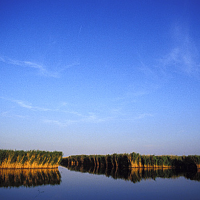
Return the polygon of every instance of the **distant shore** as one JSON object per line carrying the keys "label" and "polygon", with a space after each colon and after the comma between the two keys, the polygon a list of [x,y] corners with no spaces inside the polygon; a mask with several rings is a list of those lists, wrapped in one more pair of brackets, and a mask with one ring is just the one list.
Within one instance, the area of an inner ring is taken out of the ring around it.
{"label": "distant shore", "polygon": [[180,169],[192,170],[196,170],[200,168],[200,156],[196,155],[186,156],[162,155],[164,156],[146,155],[142,155],[132,152],[134,153],[128,154],[123,154],[101,155],[79,155],[71,156],[63,158],[61,164],[67,166],[96,166],[102,168],[117,168],[121,169],[126,168],[133,168],[154,169],[169,169],[173,168]]}
{"label": "distant shore", "polygon": [[32,150],[28,151],[0,150],[0,169],[32,169],[36,168],[39,169],[58,168],[59,165],[72,166],[94,166],[102,168],[117,168],[121,169],[128,168],[158,169],[170,169],[174,168],[178,169],[195,170],[200,170],[200,156],[198,155],[181,156],[169,155],[156,156],[154,155],[142,155],[134,152],[129,154],[95,155],[79,155],[64,157],[62,159],[62,152],[55,151],[51,152],[47,151]]}

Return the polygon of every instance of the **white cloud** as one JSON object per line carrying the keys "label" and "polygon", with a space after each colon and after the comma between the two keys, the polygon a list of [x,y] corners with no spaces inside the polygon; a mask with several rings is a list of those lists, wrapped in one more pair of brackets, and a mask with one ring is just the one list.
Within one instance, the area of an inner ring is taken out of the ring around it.
{"label": "white cloud", "polygon": [[43,121],[44,123],[53,124],[61,127],[65,127],[73,123],[75,123],[75,121],[71,120],[66,120],[60,121],[62,120],[56,120],[44,119]]}
{"label": "white cloud", "polygon": [[46,123],[53,124],[61,127],[65,127],[71,125],[71,124],[86,123],[98,123],[103,122],[108,119],[105,118],[101,118],[96,115],[97,114],[91,113],[88,115],[82,116],[81,118],[73,119],[75,120],[68,119],[60,120],[44,119],[43,122]]}
{"label": "white cloud", "polygon": [[195,42],[195,38],[192,38],[189,33],[190,29],[186,25],[182,25],[179,23],[174,24],[176,25],[172,25],[172,30],[169,37],[169,48],[166,54],[161,55],[157,58],[152,58],[152,65],[145,64],[145,59],[139,54],[140,61],[140,65],[139,70],[146,76],[145,78],[152,82],[156,80],[159,82],[167,79],[174,74],[180,74],[189,76],[194,77],[199,77],[200,73],[200,58],[199,53],[200,49]]}
{"label": "white cloud", "polygon": [[12,113],[12,111],[5,111],[1,113],[0,114],[2,117],[16,118],[25,119],[29,117],[27,116],[21,115]]}
{"label": "white cloud", "polygon": [[47,108],[35,106],[32,106],[32,104],[28,103],[18,100],[11,100],[16,103],[21,107],[35,111],[55,111],[55,110]]}
{"label": "white cloud", "polygon": [[143,114],[139,114],[136,118],[135,116],[135,120],[143,119],[144,118],[149,117],[153,117],[153,114],[147,113],[141,113]]}
{"label": "white cloud", "polygon": [[56,111],[56,109],[51,109],[43,107],[33,106],[31,103],[19,100],[13,99],[2,97],[0,97],[0,99],[2,99],[8,101],[13,102],[20,106],[20,107],[28,109],[34,111]]}
{"label": "white cloud", "polygon": [[172,70],[174,72],[179,72],[184,73],[188,75],[198,75],[199,73],[200,68],[200,64],[198,61],[197,55],[196,57],[195,54],[195,48],[194,50],[187,48],[181,47],[177,47],[173,49],[168,54],[161,59],[160,60],[161,67],[164,67],[166,71],[167,70],[169,69]]}
{"label": "white cloud", "polygon": [[51,77],[58,77],[58,73],[57,72],[53,72],[49,70],[44,66],[42,64],[38,64],[30,61],[26,61],[14,60],[7,57],[0,57],[0,61],[4,62],[4,63],[13,65],[18,66],[20,66],[26,68],[32,68],[38,70],[40,75]]}
{"label": "white cloud", "polygon": [[173,46],[169,52],[169,53],[164,56],[160,59],[159,60],[159,64],[164,70],[169,71],[169,70],[176,73],[183,73],[190,76],[198,76],[200,71],[200,62],[199,51],[192,37],[191,38],[189,34],[189,30],[187,27],[183,28],[178,24],[176,24],[173,28],[173,32],[172,36],[173,40]]}
{"label": "white cloud", "polygon": [[36,69],[39,73],[40,75],[49,77],[58,78],[62,72],[69,68],[79,65],[79,62],[76,62],[65,66],[61,68],[56,71],[52,71],[50,70],[45,66],[44,65],[29,61],[26,61],[14,60],[7,57],[2,57],[1,55],[0,60],[0,61],[4,63],[13,65],[18,66],[20,66],[26,68],[31,68]]}
{"label": "white cloud", "polygon": [[[84,113],[78,112],[74,110],[66,110],[62,108],[64,107],[58,108],[48,108],[36,106],[33,105],[29,102],[24,101],[20,100],[10,99],[2,97],[0,97],[0,98],[14,103],[20,107],[28,110],[32,112],[50,112],[52,117],[49,120],[48,116],[40,116],[38,113],[38,116],[43,117],[39,119],[41,120],[45,123],[53,124],[61,127],[65,127],[73,124],[88,123],[96,124],[101,123],[117,120],[118,122],[123,121],[134,121],[142,119],[146,117],[151,117],[154,115],[147,113],[143,113],[136,116],[132,115],[127,115],[127,114],[123,112],[123,108],[115,108],[117,109],[112,108],[109,110],[104,111],[106,112],[92,112]],[[11,115],[13,116],[20,117],[20,114],[16,115],[16,114]],[[3,113],[2,116],[4,116],[8,113]],[[9,115],[13,114],[9,111]],[[67,105],[64,102],[63,106]]]}
{"label": "white cloud", "polygon": [[20,106],[24,108],[30,109],[34,109],[34,107],[30,105],[23,102],[23,101],[16,100],[13,102],[15,102]]}

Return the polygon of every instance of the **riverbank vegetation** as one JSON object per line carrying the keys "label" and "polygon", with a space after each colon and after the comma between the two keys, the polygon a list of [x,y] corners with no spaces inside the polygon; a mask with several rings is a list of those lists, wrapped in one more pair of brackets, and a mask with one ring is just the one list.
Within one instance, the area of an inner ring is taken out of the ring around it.
{"label": "riverbank vegetation", "polygon": [[189,156],[176,156],[170,155],[172,156],[166,155],[161,156],[149,155],[141,155],[138,153],[134,153],[134,152],[130,154],[123,154],[101,155],[81,155],[71,156],[64,158],[63,159],[61,163],[64,165],[71,166],[79,166],[83,165],[84,167],[91,166],[97,166],[101,168],[117,168],[121,169],[128,168],[142,168],[146,169],[150,168],[161,169],[165,168],[168,169],[174,168],[183,169],[195,169],[200,168],[200,156],[195,155]]}
{"label": "riverbank vegetation", "polygon": [[58,152],[56,151],[52,152],[35,150],[25,151],[4,150],[0,150],[0,168],[57,168],[62,159],[62,152]]}

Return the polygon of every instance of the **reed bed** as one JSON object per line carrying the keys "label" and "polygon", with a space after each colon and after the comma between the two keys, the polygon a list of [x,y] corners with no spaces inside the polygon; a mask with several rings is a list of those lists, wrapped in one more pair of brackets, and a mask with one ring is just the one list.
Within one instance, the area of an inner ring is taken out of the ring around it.
{"label": "reed bed", "polygon": [[195,155],[187,156],[161,155],[163,156],[147,155],[141,155],[138,153],[132,152],[134,153],[129,154],[125,154],[99,155],[79,155],[71,156],[64,158],[63,159],[61,163],[64,165],[73,166],[77,166],[81,165],[86,166],[97,166],[109,168],[121,168],[119,169],[128,168],[145,168],[149,169],[150,168],[159,169],[168,168],[166,169],[176,168],[183,169],[196,168],[200,168],[200,156]]}
{"label": "reed bed", "polygon": [[57,168],[62,159],[62,152],[53,151],[53,152],[44,151],[34,150],[26,151],[2,150],[1,148],[0,153],[0,168],[25,168],[29,169],[32,168]]}

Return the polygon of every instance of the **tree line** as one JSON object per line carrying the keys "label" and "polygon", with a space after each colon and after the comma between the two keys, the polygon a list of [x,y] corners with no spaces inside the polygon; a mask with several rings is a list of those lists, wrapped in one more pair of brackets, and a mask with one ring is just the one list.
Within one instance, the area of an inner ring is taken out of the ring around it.
{"label": "tree line", "polygon": [[195,155],[187,156],[161,155],[163,156],[147,155],[141,155],[138,153],[133,152],[133,153],[128,154],[96,155],[79,155],[71,156],[64,158],[63,157],[62,164],[64,165],[71,166],[75,165],[76,166],[97,166],[103,168],[117,168],[121,169],[128,168],[170,168],[189,169],[200,168],[200,156]]}

